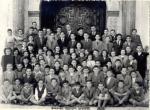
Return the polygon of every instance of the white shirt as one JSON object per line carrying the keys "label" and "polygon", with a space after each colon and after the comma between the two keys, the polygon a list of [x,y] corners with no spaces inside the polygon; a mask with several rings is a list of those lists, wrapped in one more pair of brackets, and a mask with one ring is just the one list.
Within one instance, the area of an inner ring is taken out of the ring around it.
{"label": "white shirt", "polygon": [[[35,92],[35,98],[37,101],[40,100],[38,96],[38,91],[36,87]],[[45,88],[41,98],[45,98],[47,94],[47,92],[46,88]],[[39,88],[40,92],[42,89],[40,86]]]}
{"label": "white shirt", "polygon": [[111,78],[112,77],[108,77],[107,80],[106,84],[107,82],[107,86],[110,82]]}

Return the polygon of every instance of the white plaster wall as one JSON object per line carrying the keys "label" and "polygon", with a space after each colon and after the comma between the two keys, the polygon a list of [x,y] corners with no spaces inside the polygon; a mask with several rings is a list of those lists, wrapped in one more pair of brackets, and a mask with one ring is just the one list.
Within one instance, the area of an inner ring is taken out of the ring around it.
{"label": "white plaster wall", "polygon": [[143,45],[144,46],[148,45],[149,47],[150,33],[150,23],[149,25],[150,15],[149,17],[150,13],[149,6],[150,6],[149,4],[150,2],[148,1],[137,1],[136,4],[136,26],[138,33],[141,37],[141,38]]}

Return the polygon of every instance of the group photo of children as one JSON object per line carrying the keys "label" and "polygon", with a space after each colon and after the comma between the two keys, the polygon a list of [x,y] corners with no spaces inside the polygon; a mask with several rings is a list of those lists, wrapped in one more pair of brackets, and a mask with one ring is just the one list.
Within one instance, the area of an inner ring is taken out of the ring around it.
{"label": "group photo of children", "polygon": [[116,33],[115,29],[105,29],[103,33],[99,33],[94,25],[91,25],[90,30],[88,33],[84,27],[80,27],[74,32],[70,24],[66,24],[65,27],[58,27],[54,30],[47,28],[37,29],[37,22],[33,21],[26,34],[23,29],[18,29],[14,35],[14,30],[10,29],[6,30],[8,35],[6,37],[4,54],[1,59],[1,65],[3,70],[1,90],[0,91],[0,102],[7,104],[32,105],[47,106],[86,106],[94,106],[100,109],[110,106],[112,107],[125,106],[133,106],[148,107],[149,100],[148,96],[149,82],[149,75],[147,67],[148,47],[144,47],[141,41],[141,37],[138,33],[138,29],[131,29],[131,35],[123,35],[120,33]]}

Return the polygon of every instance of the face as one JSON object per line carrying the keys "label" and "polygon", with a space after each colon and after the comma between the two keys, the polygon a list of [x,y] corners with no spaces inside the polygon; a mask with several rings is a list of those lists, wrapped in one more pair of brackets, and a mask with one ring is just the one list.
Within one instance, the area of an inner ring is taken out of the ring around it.
{"label": "face", "polygon": [[81,72],[82,70],[82,66],[77,66],[77,71]]}
{"label": "face", "polygon": [[111,77],[112,76],[112,72],[111,71],[107,71],[107,77]]}
{"label": "face", "polygon": [[43,35],[43,31],[39,31],[38,33],[41,38]]}
{"label": "face", "polygon": [[102,51],[102,55],[105,56],[107,55],[107,52],[106,51]]}
{"label": "face", "polygon": [[6,55],[10,55],[11,54],[11,50],[10,49],[6,49],[5,51]]}
{"label": "face", "polygon": [[40,48],[38,51],[38,54],[42,54],[43,52],[42,48],[41,50]]}
{"label": "face", "polygon": [[132,32],[132,35],[136,35],[137,33],[136,29],[135,31],[134,29]]}
{"label": "face", "polygon": [[80,53],[79,55],[80,57],[84,57],[84,53]]}
{"label": "face", "polygon": [[83,35],[84,39],[88,39],[89,37],[90,36],[86,33],[84,33],[84,37]]}
{"label": "face", "polygon": [[74,53],[74,48],[70,48],[69,53],[70,51],[70,54]]}
{"label": "face", "polygon": [[93,55],[96,56],[98,56],[99,55],[98,51],[93,51]]}
{"label": "face", "polygon": [[108,30],[104,30],[104,34],[108,34]]}
{"label": "face", "polygon": [[54,69],[50,69],[49,73],[52,74],[56,73],[55,72]]}
{"label": "face", "polygon": [[137,76],[138,75],[134,72],[131,72],[131,76],[132,78],[136,78]]}
{"label": "face", "polygon": [[76,60],[72,60],[71,64],[74,66],[78,65],[77,64]]}
{"label": "face", "polygon": [[100,90],[104,89],[104,88],[103,84],[99,84],[98,87]]}
{"label": "face", "polygon": [[7,64],[6,68],[8,69],[6,70],[12,70],[13,68],[12,64]]}
{"label": "face", "polygon": [[68,50],[67,49],[63,49],[63,53],[68,53]]}
{"label": "face", "polygon": [[68,83],[64,83],[63,86],[63,87],[67,88],[65,87],[68,87]]}
{"label": "face", "polygon": [[72,73],[74,73],[74,68],[69,68],[69,72]]}
{"label": "face", "polygon": [[107,72],[108,68],[107,70],[107,67],[104,66],[103,69],[104,72]]}
{"label": "face", "polygon": [[75,39],[75,35],[73,34],[71,34],[70,37],[73,41]]}
{"label": "face", "polygon": [[78,91],[80,89],[80,85],[76,85],[75,87]]}
{"label": "face", "polygon": [[83,68],[85,66],[87,66],[87,62],[85,61],[83,61],[82,64]]}
{"label": "face", "polygon": [[70,31],[71,30],[71,26],[70,25],[66,25],[66,30]]}
{"label": "face", "polygon": [[77,48],[81,48],[81,44],[79,43],[77,43]]}
{"label": "face", "polygon": [[16,85],[20,85],[20,80],[17,79],[15,82]]}
{"label": "face", "polygon": [[71,58],[74,59],[76,58],[76,54],[74,53],[72,53]]}
{"label": "face", "polygon": [[83,29],[80,29],[78,32],[79,35],[83,35],[84,31],[83,33]]}
{"label": "face", "polygon": [[55,67],[60,67],[60,63],[59,62],[55,62]]}
{"label": "face", "polygon": [[60,47],[58,46],[55,48],[56,52],[59,52],[60,51]]}
{"label": "face", "polygon": [[141,46],[137,46],[137,50],[138,52],[142,52],[142,47]]}
{"label": "face", "polygon": [[110,42],[110,38],[108,37],[106,37],[105,40],[106,42]]}
{"label": "face", "polygon": [[49,68],[45,68],[45,72],[48,73],[49,73],[50,69]]}
{"label": "face", "polygon": [[92,85],[92,83],[91,82],[87,82],[86,84],[89,89]]}
{"label": "face", "polygon": [[116,56],[115,52],[113,51],[112,50],[111,55],[112,57]]}
{"label": "face", "polygon": [[46,30],[48,35],[49,34],[52,32],[51,29],[48,29]]}
{"label": "face", "polygon": [[32,57],[31,60],[32,63],[35,63],[37,61],[35,57]]}
{"label": "face", "polygon": [[56,86],[57,84],[57,82],[54,78],[51,82],[53,86]]}
{"label": "face", "polygon": [[92,26],[91,29],[92,32],[96,31],[96,27],[94,26]]}
{"label": "face", "polygon": [[133,86],[136,90],[140,88],[140,87],[136,82]]}
{"label": "face", "polygon": [[129,55],[129,60],[133,60],[134,59],[132,55]]}
{"label": "face", "polygon": [[125,55],[125,50],[121,50],[121,55]]}
{"label": "face", "polygon": [[42,80],[41,79],[38,83],[39,88],[40,87],[43,87],[44,84]]}
{"label": "face", "polygon": [[68,65],[64,65],[63,68],[64,71],[67,71],[68,69]]}
{"label": "face", "polygon": [[57,28],[56,32],[57,30],[57,33],[61,33],[61,28]]}
{"label": "face", "polygon": [[127,72],[127,69],[126,68],[122,68],[121,72],[124,76]]}
{"label": "face", "polygon": [[99,67],[100,65],[101,67],[101,65],[100,61],[96,61],[95,64],[95,65]]}
{"label": "face", "polygon": [[20,70],[22,69],[22,64],[17,64],[17,69]]}
{"label": "face", "polygon": [[37,27],[37,23],[35,21],[33,24],[32,22],[32,25],[35,29]]}
{"label": "face", "polygon": [[110,33],[113,37],[115,35],[115,31],[110,31]]}
{"label": "face", "polygon": [[23,34],[23,31],[22,30],[18,30],[18,34],[21,35]]}
{"label": "face", "polygon": [[126,40],[127,42],[131,42],[131,37],[127,37]]}
{"label": "face", "polygon": [[98,69],[97,67],[93,69],[94,74],[95,73],[98,73],[99,71],[99,67]]}
{"label": "face", "polygon": [[35,65],[34,69],[36,70],[40,70],[40,65]]}
{"label": "face", "polygon": [[26,72],[26,74],[30,76],[32,72],[31,69],[27,69]]}
{"label": "face", "polygon": [[123,88],[124,87],[124,83],[123,82],[119,82],[118,85],[118,87]]}
{"label": "face", "polygon": [[112,67],[112,63],[111,62],[107,62],[107,66],[110,67]]}
{"label": "face", "polygon": [[121,40],[122,37],[119,35],[117,36],[117,40]]}
{"label": "face", "polygon": [[126,52],[131,52],[131,48],[130,47],[126,47]]}
{"label": "face", "polygon": [[62,32],[61,31],[60,38],[63,39],[65,38],[65,34]]}

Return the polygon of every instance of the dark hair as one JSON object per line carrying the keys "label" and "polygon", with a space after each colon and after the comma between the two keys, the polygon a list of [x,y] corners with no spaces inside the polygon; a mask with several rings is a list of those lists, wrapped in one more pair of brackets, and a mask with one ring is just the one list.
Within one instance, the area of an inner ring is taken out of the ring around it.
{"label": "dark hair", "polygon": [[12,29],[8,28],[10,29],[7,29],[7,32],[10,31],[12,32]]}
{"label": "dark hair", "polygon": [[4,54],[6,54],[6,50],[10,50],[11,53],[12,51],[12,49],[10,48],[5,48],[4,50]]}

